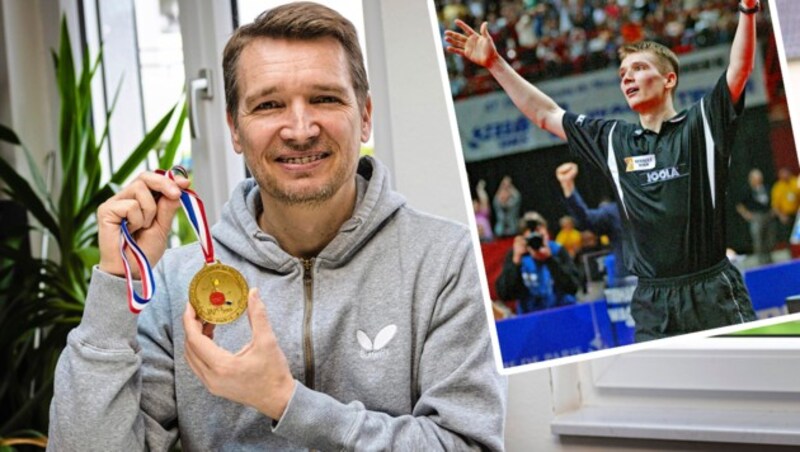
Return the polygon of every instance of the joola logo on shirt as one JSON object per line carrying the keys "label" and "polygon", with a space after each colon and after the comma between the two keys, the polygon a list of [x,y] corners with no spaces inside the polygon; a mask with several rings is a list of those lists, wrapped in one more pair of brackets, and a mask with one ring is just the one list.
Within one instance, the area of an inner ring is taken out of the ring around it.
{"label": "joola logo on shirt", "polygon": [[678,167],[669,167],[667,168],[661,169],[645,173],[642,176],[642,181],[643,185],[651,184],[659,182],[667,181],[688,175],[688,173],[682,173]]}
{"label": "joola logo on shirt", "polygon": [[655,168],[656,162],[655,155],[651,154],[646,155],[627,157],[623,160],[626,162],[626,172],[630,172],[648,170]]}

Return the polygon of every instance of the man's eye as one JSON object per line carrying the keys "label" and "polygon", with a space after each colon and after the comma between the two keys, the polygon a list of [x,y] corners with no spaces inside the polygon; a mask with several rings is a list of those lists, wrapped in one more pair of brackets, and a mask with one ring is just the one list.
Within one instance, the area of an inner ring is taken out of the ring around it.
{"label": "man's eye", "polygon": [[334,96],[319,96],[313,99],[313,103],[341,103],[340,99]]}
{"label": "man's eye", "polygon": [[255,108],[255,110],[268,110],[277,108],[280,106],[278,102],[272,101],[267,101],[265,102],[259,103]]}

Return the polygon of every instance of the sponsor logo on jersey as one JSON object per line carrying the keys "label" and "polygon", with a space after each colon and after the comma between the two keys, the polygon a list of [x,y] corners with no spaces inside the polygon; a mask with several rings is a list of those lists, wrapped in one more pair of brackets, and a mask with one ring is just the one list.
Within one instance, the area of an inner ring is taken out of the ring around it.
{"label": "sponsor logo on jersey", "polygon": [[681,164],[681,168],[673,166],[640,174],[641,180],[643,185],[647,185],[671,180],[688,175],[688,172],[682,172],[681,169],[685,166]]}
{"label": "sponsor logo on jersey", "polygon": [[642,171],[654,169],[656,165],[656,158],[654,154],[650,154],[646,155],[627,157],[624,159],[626,163],[626,172]]}
{"label": "sponsor logo on jersey", "polygon": [[581,126],[582,126],[586,118],[586,115],[582,114],[580,114],[577,118],[575,122],[576,125]]}

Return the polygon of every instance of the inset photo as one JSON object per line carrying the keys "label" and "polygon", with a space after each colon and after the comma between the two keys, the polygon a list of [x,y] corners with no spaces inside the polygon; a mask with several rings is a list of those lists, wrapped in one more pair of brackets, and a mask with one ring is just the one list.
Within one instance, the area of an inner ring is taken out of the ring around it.
{"label": "inset photo", "polygon": [[[523,370],[595,356],[601,352],[694,333],[734,331],[747,323],[789,314],[787,300],[800,293],[800,236],[795,225],[800,197],[798,161],[778,47],[767,1],[713,2],[688,1],[437,1],[451,89],[481,247],[504,370]],[[794,51],[800,57],[800,33]]]}

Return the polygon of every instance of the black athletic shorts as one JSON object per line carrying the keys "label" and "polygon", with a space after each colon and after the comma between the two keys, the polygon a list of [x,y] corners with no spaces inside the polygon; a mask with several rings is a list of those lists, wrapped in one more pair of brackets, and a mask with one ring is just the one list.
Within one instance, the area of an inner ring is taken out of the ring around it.
{"label": "black athletic shorts", "polygon": [[640,278],[632,299],[631,312],[636,324],[635,341],[640,342],[741,323],[757,319],[740,272],[726,259],[719,263],[705,270],[692,274],[668,278]]}

